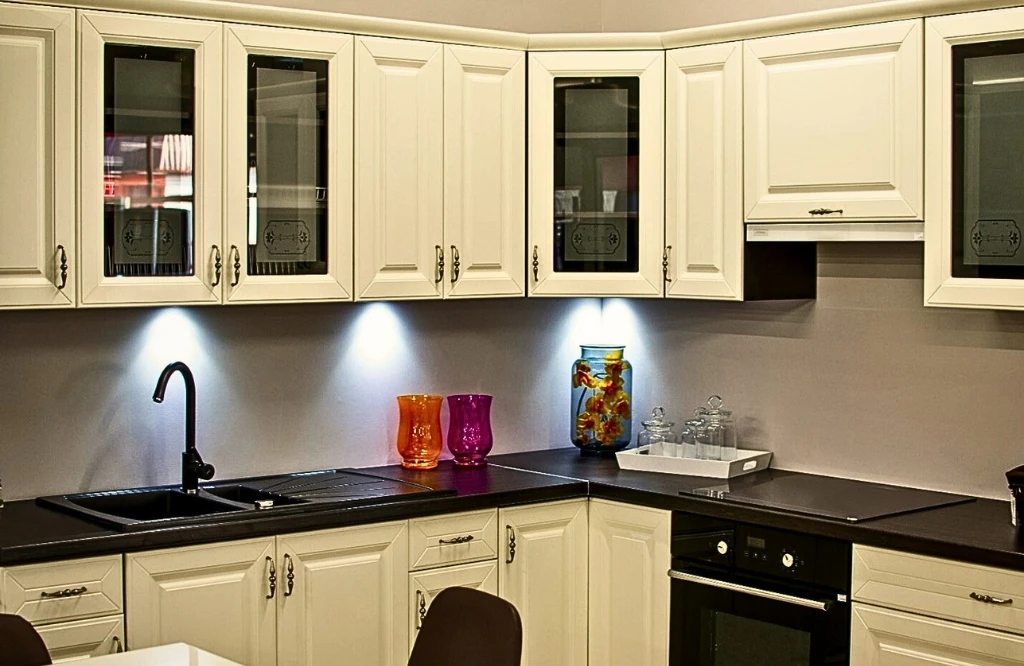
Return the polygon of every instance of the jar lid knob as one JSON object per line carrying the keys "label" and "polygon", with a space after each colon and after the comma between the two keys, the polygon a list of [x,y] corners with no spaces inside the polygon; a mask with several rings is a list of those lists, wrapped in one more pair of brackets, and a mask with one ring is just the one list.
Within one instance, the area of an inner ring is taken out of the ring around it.
{"label": "jar lid knob", "polygon": [[658,406],[652,409],[652,419],[658,421],[662,421],[664,418],[665,412],[663,407]]}
{"label": "jar lid knob", "polygon": [[721,408],[723,404],[723,401],[721,397],[717,395],[714,395],[709,398],[707,402],[708,406],[712,409],[717,410]]}

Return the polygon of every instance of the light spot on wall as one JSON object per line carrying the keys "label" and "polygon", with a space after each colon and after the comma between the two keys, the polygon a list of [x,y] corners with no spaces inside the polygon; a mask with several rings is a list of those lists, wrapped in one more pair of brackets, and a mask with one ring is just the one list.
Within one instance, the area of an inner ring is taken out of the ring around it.
{"label": "light spot on wall", "polygon": [[360,361],[369,366],[383,369],[392,367],[404,357],[406,330],[395,305],[388,303],[371,303],[361,306],[362,311],[355,322],[352,341],[352,349]]}
{"label": "light spot on wall", "polygon": [[155,311],[143,334],[142,347],[136,365],[137,371],[152,376],[153,382],[164,366],[175,361],[183,361],[195,370],[197,365],[204,365],[208,358],[202,330],[193,319],[188,310],[181,308],[166,308]]}

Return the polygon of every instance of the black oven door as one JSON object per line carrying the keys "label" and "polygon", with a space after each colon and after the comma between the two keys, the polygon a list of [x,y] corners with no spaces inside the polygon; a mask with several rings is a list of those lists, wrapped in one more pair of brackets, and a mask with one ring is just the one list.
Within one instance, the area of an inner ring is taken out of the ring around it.
{"label": "black oven door", "polygon": [[670,657],[670,666],[849,666],[850,605],[837,599],[837,594],[764,581],[758,578],[729,575],[701,568],[682,568],[675,563],[672,571]]}

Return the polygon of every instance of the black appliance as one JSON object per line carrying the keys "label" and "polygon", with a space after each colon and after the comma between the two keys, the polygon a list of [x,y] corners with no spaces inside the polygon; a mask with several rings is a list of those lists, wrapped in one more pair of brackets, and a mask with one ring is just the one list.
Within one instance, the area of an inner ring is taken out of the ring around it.
{"label": "black appliance", "polygon": [[831,519],[849,522],[857,522],[967,502],[974,501],[972,497],[941,492],[781,470],[769,470],[765,472],[683,490],[680,494],[689,494]]}
{"label": "black appliance", "polygon": [[1007,472],[1006,476],[1011,496],[1011,521],[1014,526],[1021,527],[1024,522],[1024,464]]}
{"label": "black appliance", "polygon": [[851,546],[849,542],[683,513],[674,512],[672,522],[670,665],[678,666],[848,666],[850,647],[850,590]]}

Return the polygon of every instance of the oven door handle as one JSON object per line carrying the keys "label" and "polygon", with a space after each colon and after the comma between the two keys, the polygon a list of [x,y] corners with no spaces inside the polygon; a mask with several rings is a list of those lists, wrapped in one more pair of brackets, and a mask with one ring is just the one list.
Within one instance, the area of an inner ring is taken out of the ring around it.
{"label": "oven door handle", "polygon": [[829,611],[834,602],[813,600],[748,586],[670,569],[667,574],[671,578],[697,584],[706,585],[717,588],[787,603],[822,611]]}

